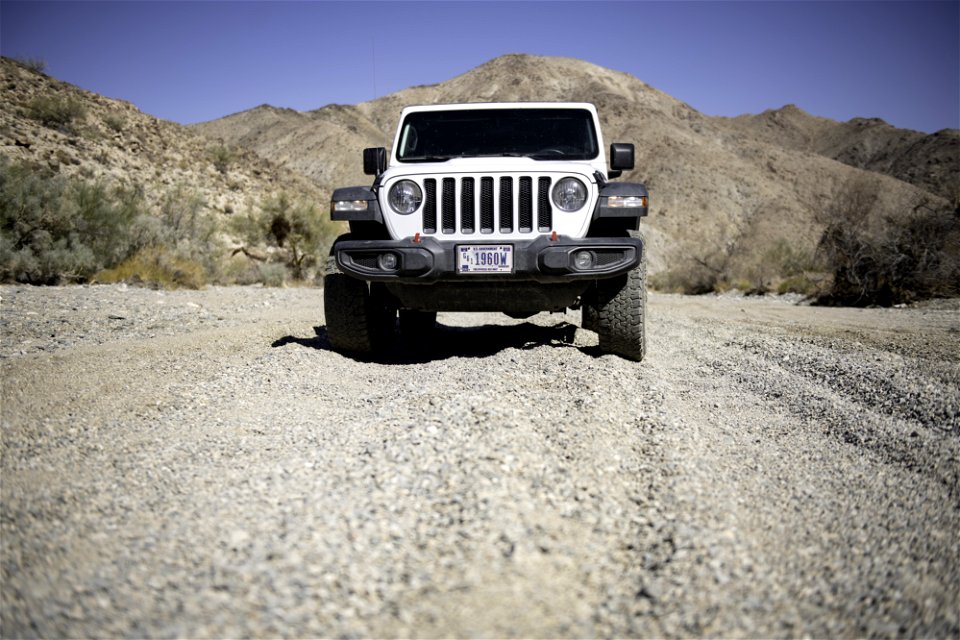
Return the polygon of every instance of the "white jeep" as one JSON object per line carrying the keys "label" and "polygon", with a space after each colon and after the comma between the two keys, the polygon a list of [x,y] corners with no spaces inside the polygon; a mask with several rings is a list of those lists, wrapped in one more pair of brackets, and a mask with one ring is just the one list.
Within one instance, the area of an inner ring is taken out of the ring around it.
{"label": "white jeep", "polygon": [[598,332],[601,351],[640,361],[645,353],[645,246],[638,234],[639,218],[648,214],[648,192],[644,185],[610,181],[635,164],[633,144],[611,144],[609,170],[595,106],[585,103],[492,103],[419,106],[404,108],[389,160],[384,147],[363,150],[364,173],[375,176],[373,186],[336,189],[331,200],[331,219],[349,221],[350,231],[335,241],[324,278],[327,337],[336,350],[371,355],[388,344],[395,332],[398,311],[401,334],[419,340],[434,327],[437,311],[500,311],[518,319],[543,311],[582,310],[582,327]]}

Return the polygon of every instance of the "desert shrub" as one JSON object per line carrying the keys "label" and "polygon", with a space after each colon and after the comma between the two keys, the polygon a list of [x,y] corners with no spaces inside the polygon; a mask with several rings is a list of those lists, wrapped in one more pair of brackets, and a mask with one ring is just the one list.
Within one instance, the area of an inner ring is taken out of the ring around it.
{"label": "desert shrub", "polygon": [[960,295],[960,211],[945,205],[937,205],[926,199],[919,199],[902,212],[886,212],[881,209],[876,182],[868,179],[859,179],[843,185],[834,199],[818,213],[818,219],[825,225],[819,248],[832,276],[832,285],[821,298],[823,303],[884,306],[931,297]]}
{"label": "desert shrub", "polygon": [[29,101],[26,106],[26,116],[41,123],[46,127],[66,133],[75,133],[75,123],[86,116],[86,110],[80,102],[72,98],[62,98],[50,96],[38,96]]}
{"label": "desert shrub", "polygon": [[718,290],[718,285],[723,281],[721,274],[693,260],[686,260],[681,265],[650,276],[648,280],[651,287],[656,290],[669,293],[681,293],[691,295],[698,295]]}
{"label": "desert shrub", "polygon": [[[267,256],[260,258],[260,262],[280,261],[289,271],[291,276],[297,280],[308,279],[319,261],[320,257],[325,255],[335,233],[333,223],[329,222],[315,205],[293,201],[285,192],[266,199],[257,210],[233,218],[231,229],[246,245],[233,253],[243,253],[249,256],[260,255],[252,248],[263,247],[268,249]],[[264,264],[259,266],[261,274],[266,273]]]}
{"label": "desert shrub", "polygon": [[36,73],[42,74],[46,72],[47,65],[45,60],[38,58],[23,56],[19,56],[14,58],[15,61],[27,69]]}
{"label": "desert shrub", "polygon": [[256,273],[256,282],[257,282],[269,287],[282,287],[285,283],[287,279],[288,273],[287,269],[284,265],[276,263],[259,263],[255,265]]}
{"label": "desert shrub", "polygon": [[221,144],[208,149],[208,157],[220,174],[226,175],[230,166],[235,161],[235,153],[230,147]]}
{"label": "desert shrub", "polygon": [[45,168],[0,159],[0,280],[39,284],[88,281],[96,274],[99,281],[127,280],[157,285],[195,287],[219,273],[222,252],[216,221],[207,214],[203,200],[193,192],[182,188],[172,189],[150,211],[142,190],[138,188],[108,188],[101,183],[63,177]]}
{"label": "desert shrub", "polygon": [[103,122],[108,128],[116,133],[120,133],[126,125],[126,119],[121,116],[113,114],[109,114],[103,118]]}
{"label": "desert shrub", "polygon": [[101,283],[110,283],[125,282],[133,284],[139,284],[166,289],[176,289],[180,288],[199,289],[206,285],[206,275],[204,267],[197,262],[179,255],[166,247],[149,247],[134,254],[113,268],[103,270],[94,275],[94,280]]}
{"label": "desert shrub", "polygon": [[821,292],[821,279],[811,274],[803,273],[787,277],[779,282],[776,288],[777,293],[781,295],[791,293],[800,294],[809,298],[818,296]]}
{"label": "desert shrub", "polygon": [[[776,291],[780,293],[790,292],[803,294],[810,287],[800,285],[802,281],[812,285],[813,280],[804,275],[821,270],[816,260],[815,250],[801,243],[783,238],[779,238],[771,242],[764,243],[750,253],[744,251],[738,267],[734,271],[743,283],[737,287],[750,294],[760,294]],[[790,282],[785,287],[781,287],[782,282]]]}
{"label": "desert shrub", "polygon": [[119,198],[102,184],[71,180],[26,164],[12,164],[0,159],[0,279],[38,284],[51,284],[67,281],[84,281],[97,271],[125,259],[131,248],[131,228],[142,207],[141,199]]}

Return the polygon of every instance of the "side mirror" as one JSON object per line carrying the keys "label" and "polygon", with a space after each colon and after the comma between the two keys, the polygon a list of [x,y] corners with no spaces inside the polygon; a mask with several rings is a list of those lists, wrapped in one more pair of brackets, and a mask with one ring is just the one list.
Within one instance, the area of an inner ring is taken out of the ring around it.
{"label": "side mirror", "polygon": [[363,170],[366,175],[378,176],[386,170],[387,162],[387,156],[386,149],[382,147],[376,148],[367,148],[363,150]]}
{"label": "side mirror", "polygon": [[613,143],[610,147],[610,169],[613,171],[632,170],[634,167],[634,145],[627,143]]}

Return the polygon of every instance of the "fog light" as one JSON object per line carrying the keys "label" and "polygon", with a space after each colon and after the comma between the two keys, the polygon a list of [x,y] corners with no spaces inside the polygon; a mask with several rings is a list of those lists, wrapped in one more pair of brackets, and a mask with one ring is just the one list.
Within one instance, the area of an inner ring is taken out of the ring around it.
{"label": "fog light", "polygon": [[579,251],[574,256],[574,265],[576,269],[581,271],[590,269],[594,264],[594,257],[592,253],[588,251]]}
{"label": "fog light", "polygon": [[378,261],[378,265],[381,270],[388,271],[395,271],[398,265],[398,259],[396,255],[392,253],[379,254]]}

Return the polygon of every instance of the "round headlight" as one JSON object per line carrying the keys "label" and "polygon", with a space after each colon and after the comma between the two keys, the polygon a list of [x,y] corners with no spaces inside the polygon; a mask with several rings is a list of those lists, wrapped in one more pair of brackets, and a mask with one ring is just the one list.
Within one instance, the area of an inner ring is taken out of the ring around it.
{"label": "round headlight", "polygon": [[570,212],[579,210],[585,205],[587,198],[587,190],[584,184],[579,180],[575,178],[568,177],[562,179],[556,183],[552,190],[552,198],[557,207],[564,211]]}
{"label": "round headlight", "polygon": [[397,213],[405,215],[410,214],[418,209],[422,201],[422,193],[420,188],[415,182],[408,180],[401,180],[392,186],[389,192],[389,201],[390,205]]}

